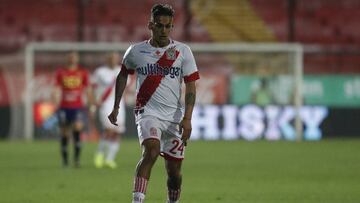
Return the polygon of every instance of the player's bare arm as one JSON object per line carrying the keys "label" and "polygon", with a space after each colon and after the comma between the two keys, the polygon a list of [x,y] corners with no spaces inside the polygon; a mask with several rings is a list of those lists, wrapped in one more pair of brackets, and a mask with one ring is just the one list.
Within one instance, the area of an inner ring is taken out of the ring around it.
{"label": "player's bare arm", "polygon": [[61,98],[62,92],[61,88],[59,86],[55,85],[51,93],[51,102],[53,102],[53,104],[57,107],[59,107]]}
{"label": "player's bare arm", "polygon": [[120,102],[124,91],[127,83],[128,75],[124,75],[120,73],[119,73],[116,79],[115,90],[115,99],[113,109],[108,118],[112,124],[116,125],[117,127],[117,118]]}
{"label": "player's bare arm", "polygon": [[189,139],[191,134],[192,128],[191,122],[192,114],[196,99],[196,88],[195,81],[190,82],[186,83],[185,88],[186,86],[185,95],[185,111],[184,116],[180,124],[180,132],[182,132],[182,139],[185,144],[188,139]]}
{"label": "player's bare arm", "polygon": [[97,107],[93,89],[90,85],[88,88],[87,86],[86,93],[88,104],[88,106],[91,118],[92,116],[93,118]]}

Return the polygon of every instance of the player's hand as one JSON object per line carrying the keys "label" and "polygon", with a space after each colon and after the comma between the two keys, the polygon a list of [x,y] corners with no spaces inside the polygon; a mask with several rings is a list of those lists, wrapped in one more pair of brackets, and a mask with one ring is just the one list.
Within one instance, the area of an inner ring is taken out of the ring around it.
{"label": "player's hand", "polygon": [[94,118],[96,113],[97,107],[95,104],[93,104],[89,106],[89,115],[93,118]]}
{"label": "player's hand", "polygon": [[102,104],[103,102],[101,100],[97,100],[96,102],[95,100],[95,104],[98,109]]}
{"label": "player's hand", "polygon": [[182,134],[181,140],[182,140],[185,146],[187,145],[187,141],[190,137],[192,129],[191,120],[189,119],[185,119],[185,118],[180,122],[179,126],[180,134]]}
{"label": "player's hand", "polygon": [[115,122],[117,122],[118,111],[117,107],[116,109],[115,107],[109,115],[108,118],[111,123],[116,126],[117,126],[119,125]]}

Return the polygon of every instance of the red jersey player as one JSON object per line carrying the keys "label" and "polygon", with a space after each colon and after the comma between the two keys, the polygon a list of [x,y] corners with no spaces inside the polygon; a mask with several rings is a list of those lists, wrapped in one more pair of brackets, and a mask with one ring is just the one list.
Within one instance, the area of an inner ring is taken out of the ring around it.
{"label": "red jersey player", "polygon": [[67,147],[69,138],[72,134],[74,145],[74,161],[75,167],[79,167],[80,162],[79,162],[81,146],[80,134],[84,125],[83,121],[85,104],[83,100],[83,95],[86,91],[89,103],[93,101],[92,94],[89,83],[89,74],[87,70],[79,67],[79,56],[77,52],[70,52],[67,56],[67,60],[68,62],[66,66],[57,70],[55,77],[55,83],[54,98],[58,108],[58,115],[61,137],[61,154],[64,167],[68,165],[68,152]]}

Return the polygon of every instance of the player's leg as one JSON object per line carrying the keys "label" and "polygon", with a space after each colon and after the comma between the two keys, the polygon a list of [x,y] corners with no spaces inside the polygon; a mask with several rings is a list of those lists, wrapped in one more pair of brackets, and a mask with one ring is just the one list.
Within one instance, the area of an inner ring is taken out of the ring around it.
{"label": "player's leg", "polygon": [[107,139],[106,138],[106,131],[102,131],[100,135],[97,151],[96,151],[94,159],[94,163],[96,168],[102,168],[104,164],[105,158],[105,154],[109,144]]}
{"label": "player's leg", "polygon": [[83,111],[80,109],[74,111],[75,118],[73,121],[73,133],[74,151],[74,161],[75,167],[79,167],[80,165],[81,144],[81,138],[80,136],[84,126],[83,119]]}
{"label": "player's leg", "polygon": [[107,118],[106,112],[109,112],[109,110],[104,108],[106,107],[103,105],[101,106],[100,107],[98,113],[98,117],[101,127],[101,132],[97,150],[95,154],[94,161],[95,167],[98,168],[102,168],[104,165],[106,152],[108,151],[109,147],[108,135],[108,131],[106,129],[108,128],[108,124],[109,122]]}
{"label": "player's leg", "polygon": [[[120,148],[120,144],[121,136],[125,131],[126,127],[125,126],[125,106],[123,100],[120,105],[121,105],[117,118],[117,122],[118,126],[115,126],[111,124],[107,118],[107,116],[103,117],[106,118],[106,124],[105,124],[108,131],[109,137],[109,148],[105,163],[107,164],[105,165],[111,168],[116,168],[116,165],[115,158]],[[106,103],[106,107],[109,110],[105,112],[110,112],[112,108],[113,105],[111,101],[111,104]]]}
{"label": "player's leg", "polygon": [[68,147],[69,139],[71,132],[71,128],[68,124],[68,120],[67,111],[64,109],[60,109],[57,113],[58,118],[59,122],[60,134],[60,148],[62,160],[62,163],[64,167],[68,166]]}
{"label": "player's leg", "polygon": [[142,118],[137,124],[139,138],[142,148],[142,156],[137,165],[135,175],[134,182],[133,199],[132,203],[142,203],[144,200],[146,192],[148,181],[150,177],[152,168],[158,157],[160,152],[160,143],[161,131],[159,127],[159,122],[156,118],[152,117]]}
{"label": "player's leg", "polygon": [[178,126],[176,123],[165,122],[167,131],[164,132],[162,136],[161,154],[165,157],[165,165],[167,173],[168,178],[167,176],[168,198],[167,203],[177,203],[179,200],[181,191],[182,177],[181,171],[182,161],[184,158],[184,154],[185,148],[183,143],[180,137]]}
{"label": "player's leg", "polygon": [[95,152],[94,163],[97,168],[102,168],[104,165],[108,167],[113,169],[117,167],[115,160],[116,155],[119,150],[120,146],[119,142],[120,136],[125,130],[125,107],[123,104],[121,107],[117,118],[118,126],[111,124],[107,117],[109,112],[111,112],[113,106],[113,102],[107,102],[103,103],[99,109],[99,120],[102,126],[103,130],[99,143],[98,149],[96,153]]}
{"label": "player's leg", "polygon": [[119,141],[121,135],[115,131],[111,129],[106,130],[108,131],[109,139],[108,137],[109,147],[108,152],[106,157],[105,164],[108,167],[114,169],[118,166],[117,165],[115,161],[116,155],[119,150],[120,146]]}
{"label": "player's leg", "polygon": [[180,197],[182,180],[181,168],[182,162],[183,161],[179,160],[166,159],[165,161],[165,165],[167,173],[168,179],[167,177],[168,197],[168,203],[177,203]]}
{"label": "player's leg", "polygon": [[143,141],[142,146],[143,151],[142,156],[136,167],[136,170],[134,182],[133,199],[133,203],[142,203],[145,197],[148,181],[150,177],[152,168],[157,159],[158,156],[160,152],[160,141],[157,139],[147,139]]}
{"label": "player's leg", "polygon": [[60,147],[61,151],[62,163],[64,167],[68,166],[68,147],[69,139],[71,132],[71,128],[69,127],[64,126],[60,126],[60,132],[61,136],[60,141]]}

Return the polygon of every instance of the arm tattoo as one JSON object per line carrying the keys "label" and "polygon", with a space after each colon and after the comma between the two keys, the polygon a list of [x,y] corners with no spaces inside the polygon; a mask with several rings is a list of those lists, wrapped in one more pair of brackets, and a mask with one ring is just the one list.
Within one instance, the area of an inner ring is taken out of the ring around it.
{"label": "arm tattoo", "polygon": [[185,102],[186,106],[189,105],[193,106],[195,104],[196,96],[194,93],[187,93],[185,96]]}

